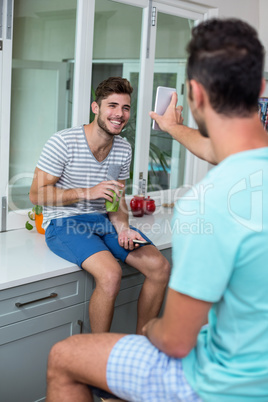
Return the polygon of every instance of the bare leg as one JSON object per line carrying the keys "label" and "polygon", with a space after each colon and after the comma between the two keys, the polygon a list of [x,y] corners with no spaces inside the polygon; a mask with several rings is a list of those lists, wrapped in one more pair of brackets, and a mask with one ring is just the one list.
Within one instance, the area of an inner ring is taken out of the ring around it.
{"label": "bare leg", "polygon": [[108,333],[110,334],[91,334],[75,335],[64,340],[53,346],[50,353],[48,361],[47,382],[47,397],[46,402],[92,402],[93,398],[90,390],[88,384],[95,386],[110,392],[106,379],[106,369],[108,358],[113,347],[118,340],[125,335]]}
{"label": "bare leg", "polygon": [[101,251],[91,256],[83,262],[82,267],[91,274],[93,275],[96,283],[96,287],[91,297],[89,304],[89,316],[92,333],[105,332],[109,332],[113,316],[115,299],[119,291],[122,273],[122,269],[110,252],[106,251]]}
{"label": "bare leg", "polygon": [[130,253],[125,262],[134,267],[145,275],[145,280],[139,296],[138,307],[137,334],[141,334],[142,327],[151,319],[157,316],[161,308],[170,274],[170,265],[164,256],[153,246],[144,246]]}

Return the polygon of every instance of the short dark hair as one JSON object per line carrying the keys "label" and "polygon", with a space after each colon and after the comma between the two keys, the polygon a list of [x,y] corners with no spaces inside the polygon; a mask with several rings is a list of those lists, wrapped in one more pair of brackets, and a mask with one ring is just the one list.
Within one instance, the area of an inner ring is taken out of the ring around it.
{"label": "short dark hair", "polygon": [[130,83],[127,79],[120,77],[109,77],[109,78],[101,82],[98,86],[95,92],[96,98],[95,100],[98,104],[100,106],[102,100],[107,98],[110,95],[114,93],[121,94],[128,94],[130,97],[133,90],[133,89]]}
{"label": "short dark hair", "polygon": [[192,38],[188,44],[187,49],[189,56],[187,64],[187,76],[188,80],[194,79],[203,85],[208,94],[211,105],[216,112],[230,116],[248,116],[257,110],[257,103],[261,88],[264,63],[264,48],[258,38],[258,35],[255,29],[245,22],[238,19],[211,19],[201,23],[192,29]]}

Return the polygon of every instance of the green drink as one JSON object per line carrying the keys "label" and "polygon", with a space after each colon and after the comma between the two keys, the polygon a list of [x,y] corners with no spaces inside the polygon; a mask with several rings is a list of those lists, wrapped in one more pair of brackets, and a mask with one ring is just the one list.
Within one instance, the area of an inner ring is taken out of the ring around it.
{"label": "green drink", "polygon": [[120,201],[120,197],[118,197],[116,193],[112,190],[111,191],[113,194],[113,201],[111,201],[105,200],[105,204],[107,212],[116,212],[118,209]]}

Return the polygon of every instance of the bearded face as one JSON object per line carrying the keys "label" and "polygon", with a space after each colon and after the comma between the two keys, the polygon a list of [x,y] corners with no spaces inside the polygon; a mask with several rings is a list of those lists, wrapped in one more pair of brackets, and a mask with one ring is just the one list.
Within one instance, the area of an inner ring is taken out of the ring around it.
{"label": "bearded face", "polygon": [[130,117],[130,96],[126,94],[113,94],[105,99],[103,99],[99,108],[97,116],[97,123],[99,127],[109,135],[117,135],[121,133],[123,129],[126,125]]}

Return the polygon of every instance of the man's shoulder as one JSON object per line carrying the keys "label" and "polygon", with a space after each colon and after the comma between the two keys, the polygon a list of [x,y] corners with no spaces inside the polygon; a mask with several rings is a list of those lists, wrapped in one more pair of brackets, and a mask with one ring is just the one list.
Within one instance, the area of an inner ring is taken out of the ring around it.
{"label": "man's shoulder", "polygon": [[118,148],[121,149],[119,148],[124,148],[124,150],[128,149],[131,150],[131,146],[129,142],[124,138],[120,136],[116,136],[114,141],[114,145]]}
{"label": "man's shoulder", "polygon": [[57,132],[52,135],[49,139],[47,143],[48,146],[53,147],[60,147],[60,148],[64,147],[67,149],[72,148],[74,145],[79,146],[84,143],[84,134],[83,127],[81,126],[76,126],[78,127],[67,128]]}
{"label": "man's shoulder", "polygon": [[53,134],[51,138],[57,138],[67,139],[73,136],[82,135],[83,135],[83,127],[81,126],[75,126],[77,127],[66,128],[57,132],[54,134]]}

